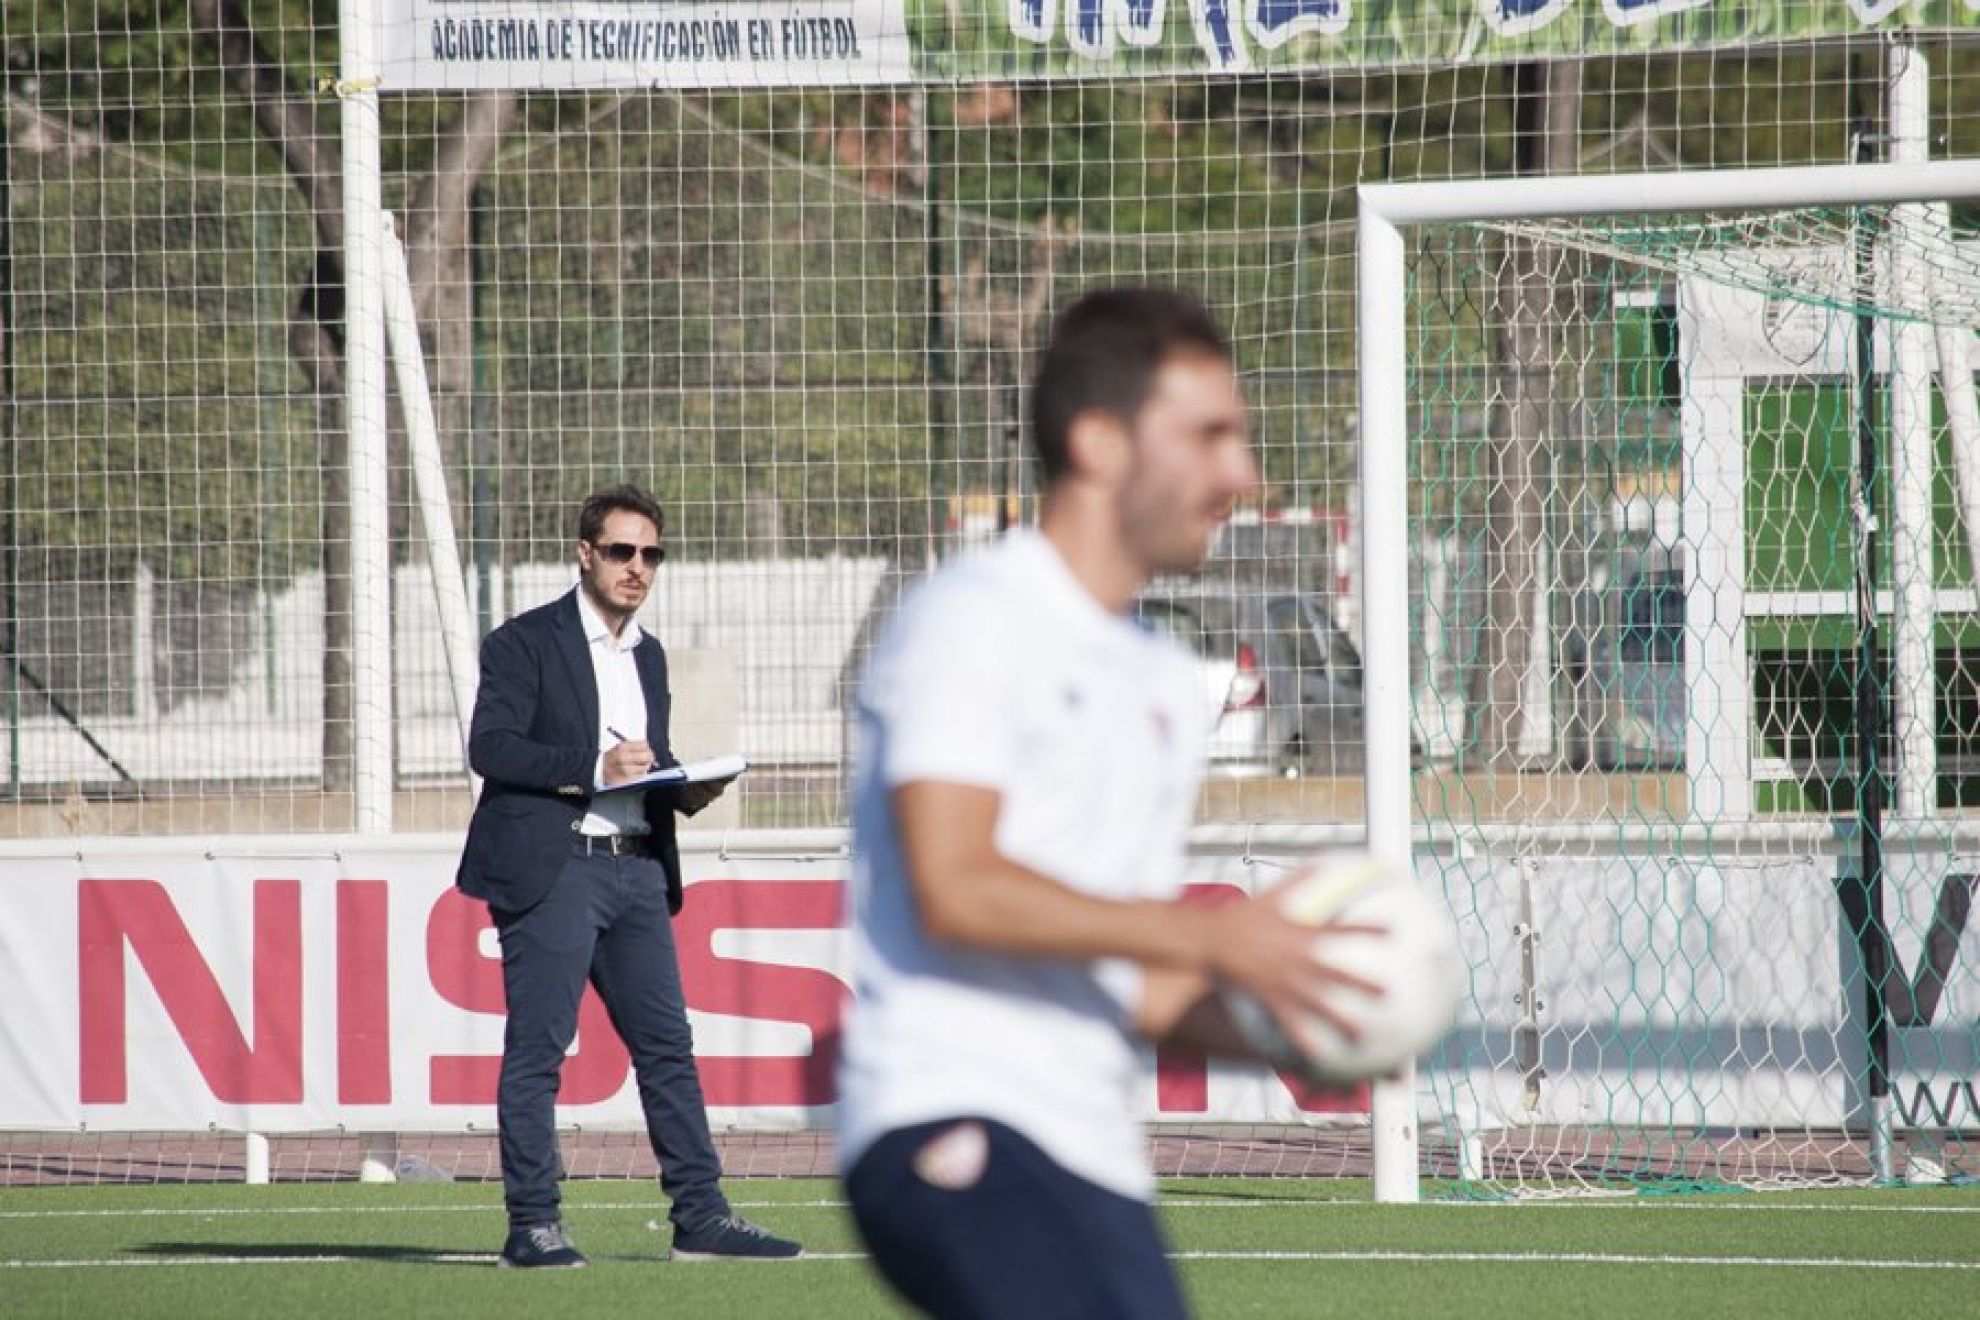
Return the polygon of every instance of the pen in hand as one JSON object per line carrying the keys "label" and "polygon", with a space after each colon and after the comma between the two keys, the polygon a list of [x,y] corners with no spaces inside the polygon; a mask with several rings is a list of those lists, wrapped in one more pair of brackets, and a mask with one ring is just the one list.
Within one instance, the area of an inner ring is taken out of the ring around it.
{"label": "pen in hand", "polygon": [[[611,725],[605,725],[605,733],[618,740],[619,745],[632,741],[627,735]],[[649,758],[646,770],[649,771],[653,768],[654,762]]]}

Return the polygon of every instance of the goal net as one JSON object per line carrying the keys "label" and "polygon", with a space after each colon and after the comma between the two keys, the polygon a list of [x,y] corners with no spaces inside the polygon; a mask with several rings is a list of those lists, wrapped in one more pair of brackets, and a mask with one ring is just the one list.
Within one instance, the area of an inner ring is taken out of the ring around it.
{"label": "goal net", "polygon": [[1926,169],[1945,193],[1793,206],[1769,202],[1769,187],[1820,191],[1807,175],[1722,177],[1693,210],[1605,215],[1618,195],[1654,203],[1665,184],[1617,179],[1610,199],[1567,190],[1549,217],[1546,183],[1503,190],[1482,218],[1405,224],[1406,281],[1372,295],[1407,309],[1407,544],[1433,577],[1410,623],[1410,644],[1453,675],[1448,687],[1412,694],[1418,740],[1466,747],[1465,771],[1418,770],[1419,872],[1438,881],[1460,917],[1475,982],[1468,1021],[1425,1071],[1445,1130],[1426,1139],[1480,1188],[1600,1189],[1970,1176],[1980,1169],[1980,933],[1969,920],[1980,840],[1964,810],[1980,796],[1980,651],[1975,650],[1980,424],[1974,401],[1980,258],[1968,208],[1974,176]]}

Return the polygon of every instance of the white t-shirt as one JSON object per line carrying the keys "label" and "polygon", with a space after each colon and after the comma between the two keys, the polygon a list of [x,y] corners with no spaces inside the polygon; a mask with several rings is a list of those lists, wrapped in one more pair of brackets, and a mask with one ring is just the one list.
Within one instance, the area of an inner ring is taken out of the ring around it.
{"label": "white t-shirt", "polygon": [[937,573],[909,596],[872,658],[861,688],[851,808],[854,842],[855,999],[844,1026],[839,1119],[843,1168],[888,1130],[967,1114],[993,1118],[1025,1134],[1066,1170],[1124,1196],[1146,1198],[1153,1189],[1142,1132],[1134,1117],[1142,1068],[1128,1021],[1141,987],[1138,969],[1123,961],[1073,963],[936,946],[922,932],[903,865],[890,790],[913,780],[989,786],[1002,795],[994,840],[1001,854],[1073,888],[1112,899],[1168,897],[1179,891],[1206,730],[1196,659],[1182,646],[1103,609],[1076,581],[1047,539],[1027,530]]}

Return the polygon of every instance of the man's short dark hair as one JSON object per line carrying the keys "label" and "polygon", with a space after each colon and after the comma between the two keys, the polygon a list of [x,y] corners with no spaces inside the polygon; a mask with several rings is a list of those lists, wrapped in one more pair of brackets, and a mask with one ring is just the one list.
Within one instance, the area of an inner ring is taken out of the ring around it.
{"label": "man's short dark hair", "polygon": [[631,512],[648,518],[658,531],[664,532],[664,514],[657,500],[643,490],[631,484],[620,484],[594,492],[585,501],[580,510],[578,522],[578,536],[580,540],[595,543],[603,531],[607,517],[616,512]]}
{"label": "man's short dark hair", "polygon": [[1070,466],[1068,439],[1073,420],[1083,412],[1098,410],[1130,424],[1146,402],[1159,370],[1174,357],[1200,353],[1229,363],[1231,349],[1208,309],[1194,296],[1162,288],[1112,288],[1086,294],[1062,310],[1054,322],[1034,380],[1031,401],[1032,442],[1047,484],[1066,474]]}

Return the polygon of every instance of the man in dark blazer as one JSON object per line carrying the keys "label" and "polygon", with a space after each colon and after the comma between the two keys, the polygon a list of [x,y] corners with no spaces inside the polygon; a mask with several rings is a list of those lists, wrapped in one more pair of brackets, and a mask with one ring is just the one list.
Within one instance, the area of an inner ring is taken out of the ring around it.
{"label": "man in dark blazer", "polygon": [[519,1267],[574,1267],[586,1264],[561,1226],[555,1098],[584,986],[595,986],[631,1056],[650,1140],[671,1205],[674,1259],[791,1257],[801,1249],[735,1217],[724,1196],[693,1053],[671,923],[684,898],[673,814],[693,814],[722,791],[718,784],[600,792],[675,761],[669,746],[669,693],[664,650],[634,619],[664,558],[662,510],[650,496],[629,485],[591,495],[579,513],[576,590],[504,623],[484,641],[469,746],[470,766],[484,779],[456,881],[464,892],[487,902],[500,938],[508,1016],[498,1094],[499,1144],[510,1230],[499,1263]]}

